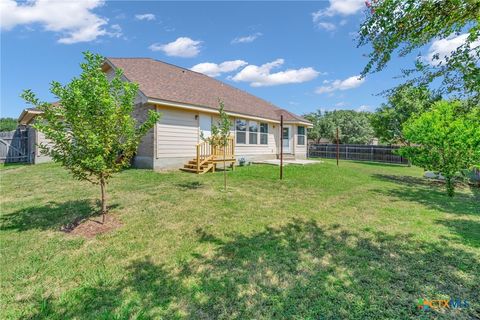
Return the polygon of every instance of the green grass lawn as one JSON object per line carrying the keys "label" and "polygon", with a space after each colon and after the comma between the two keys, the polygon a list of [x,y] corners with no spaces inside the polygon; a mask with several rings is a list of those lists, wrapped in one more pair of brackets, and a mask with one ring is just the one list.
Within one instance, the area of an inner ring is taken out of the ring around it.
{"label": "green grass lawn", "polygon": [[[0,224],[1,258],[1,318],[98,319],[200,318],[205,319],[366,319],[449,318],[468,319],[480,317],[480,190],[460,189],[454,199],[447,197],[442,187],[422,179],[422,169],[401,166],[366,163],[344,162],[337,168],[331,160],[316,165],[285,167],[285,181],[278,181],[278,167],[258,165],[240,168],[228,173],[229,192],[223,193],[223,172],[200,176],[180,172],[158,173],[147,170],[128,170],[115,177],[108,186],[111,212],[124,225],[117,230],[89,239],[59,231],[60,227],[80,217],[88,217],[94,210],[99,191],[97,187],[73,180],[59,165],[5,166],[0,171],[2,191]],[[460,310],[420,311],[416,305],[419,298],[434,299],[457,298],[468,301],[469,307]]]}

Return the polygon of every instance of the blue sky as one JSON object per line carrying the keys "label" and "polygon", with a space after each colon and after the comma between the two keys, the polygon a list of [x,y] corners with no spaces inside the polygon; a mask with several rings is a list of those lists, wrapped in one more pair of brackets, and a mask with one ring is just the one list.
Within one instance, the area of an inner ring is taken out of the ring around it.
{"label": "blue sky", "polygon": [[384,99],[378,93],[397,84],[401,68],[412,67],[414,57],[394,58],[386,70],[362,80],[356,79],[367,60],[368,47],[356,48],[354,37],[363,16],[364,1],[336,0],[317,2],[136,2],[123,1],[105,2],[96,0],[80,2],[39,1],[19,4],[11,0],[2,0],[1,61],[1,116],[17,117],[26,105],[19,97],[22,90],[29,88],[48,101],[55,99],[48,92],[50,81],[55,80],[65,83],[78,74],[83,51],[88,50],[107,56],[120,57],[149,57],[206,73],[291,111],[300,114],[317,110],[349,109],[373,111]]}

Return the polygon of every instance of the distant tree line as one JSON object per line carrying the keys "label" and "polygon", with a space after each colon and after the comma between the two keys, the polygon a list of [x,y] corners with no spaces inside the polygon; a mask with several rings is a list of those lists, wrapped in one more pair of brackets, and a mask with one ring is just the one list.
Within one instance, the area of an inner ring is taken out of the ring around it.
{"label": "distant tree line", "polygon": [[323,112],[319,110],[315,112],[304,115],[304,117],[313,123],[313,128],[308,130],[308,139],[318,144],[323,139],[329,140],[331,142],[335,142],[337,127],[339,132],[339,142],[343,144],[367,144],[371,143],[374,137],[374,130],[370,121],[371,114],[368,112],[358,112],[351,110],[341,110],[327,111]]}
{"label": "distant tree line", "polygon": [[1,118],[0,119],[0,132],[11,131],[15,130],[17,126],[17,120],[13,118],[5,117]]}

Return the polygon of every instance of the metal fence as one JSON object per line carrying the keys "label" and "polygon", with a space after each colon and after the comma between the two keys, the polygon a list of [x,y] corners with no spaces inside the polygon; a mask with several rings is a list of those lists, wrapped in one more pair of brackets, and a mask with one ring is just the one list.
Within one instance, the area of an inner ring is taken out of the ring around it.
{"label": "metal fence", "polygon": [[0,163],[27,162],[29,162],[29,155],[28,130],[22,130],[18,129],[14,131],[0,132]]}
{"label": "metal fence", "polygon": [[[408,160],[394,153],[394,150],[400,148],[395,146],[374,145],[339,144],[339,159],[347,160],[368,161],[403,164],[408,164]],[[337,144],[310,144],[308,150],[308,156],[314,158],[316,157],[321,158],[329,158],[336,159]]]}

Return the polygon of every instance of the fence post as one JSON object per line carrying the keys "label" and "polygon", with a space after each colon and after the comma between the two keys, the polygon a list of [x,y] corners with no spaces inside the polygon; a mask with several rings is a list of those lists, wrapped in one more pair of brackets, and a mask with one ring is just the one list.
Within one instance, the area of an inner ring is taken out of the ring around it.
{"label": "fence post", "polygon": [[371,161],[375,160],[374,159],[373,154],[373,146],[371,146]]}
{"label": "fence post", "polygon": [[345,159],[348,160],[348,146],[346,146],[345,155]]}

